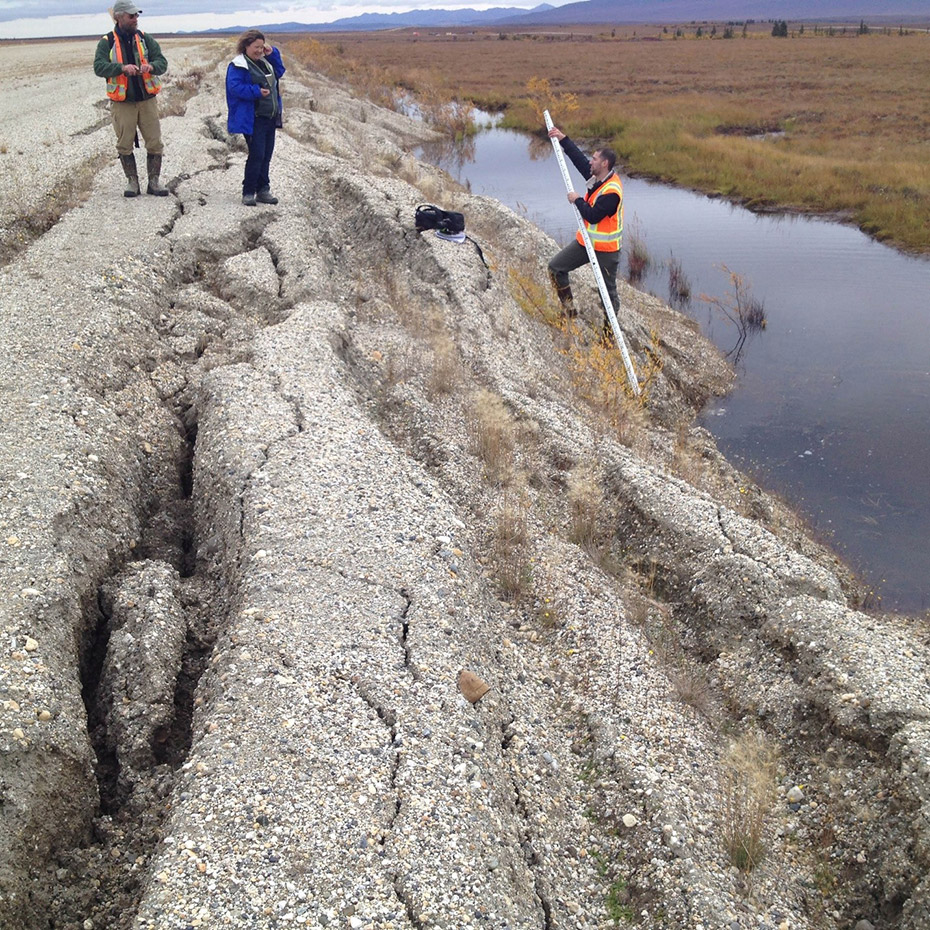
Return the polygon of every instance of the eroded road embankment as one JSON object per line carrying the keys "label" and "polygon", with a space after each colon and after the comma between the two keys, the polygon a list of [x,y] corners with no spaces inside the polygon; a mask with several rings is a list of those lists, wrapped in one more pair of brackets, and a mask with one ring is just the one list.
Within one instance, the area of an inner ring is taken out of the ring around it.
{"label": "eroded road embankment", "polygon": [[[684,482],[680,419],[727,374],[688,322],[627,288],[623,320],[640,366],[656,351],[652,423],[604,415],[583,385],[586,334],[552,333],[526,303],[553,243],[495,202],[460,196],[492,268],[471,249],[414,234],[413,209],[437,176],[400,152],[415,127],[316,79],[291,76],[289,130],[274,157],[279,208],[247,210],[237,203],[242,156],[222,133],[221,73],[211,73],[183,117],[165,121],[172,152],[184,154],[169,197],[123,201],[115,168],[106,169],[91,197],[4,271],[2,301],[5,416],[0,582],[2,586],[0,923],[6,927],[309,927],[592,928],[636,916],[643,926],[834,927],[865,918],[904,929],[925,926],[926,647],[911,630],[849,611],[838,566],[753,488],[754,518],[737,514],[744,485],[696,432]],[[722,729],[751,721],[780,746],[779,784],[804,786],[804,800],[772,799],[765,859],[744,883],[721,843]],[[457,687],[462,668],[478,674],[491,689],[474,704]],[[683,698],[685,673],[704,668],[704,699]],[[630,583],[629,566],[651,576],[644,592]],[[496,597],[509,576],[511,603]]]}

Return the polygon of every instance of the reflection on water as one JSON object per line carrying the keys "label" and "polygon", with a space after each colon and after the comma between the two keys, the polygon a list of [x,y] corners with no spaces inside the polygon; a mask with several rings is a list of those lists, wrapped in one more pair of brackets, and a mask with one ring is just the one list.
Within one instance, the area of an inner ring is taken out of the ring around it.
{"label": "reflection on water", "polygon": [[465,172],[466,166],[475,162],[477,155],[477,136],[468,136],[459,140],[449,137],[424,144],[419,151],[419,159],[440,166],[451,175],[462,179],[462,183],[467,183]]}
{"label": "reflection on water", "polygon": [[[721,299],[733,290],[727,269],[742,276],[752,296],[764,305],[766,329],[748,333],[740,352],[738,383],[732,394],[705,412],[704,420],[726,455],[807,514],[813,525],[878,589],[885,607],[911,611],[930,609],[930,483],[927,479],[930,440],[930,261],[900,254],[851,228],[821,220],[785,215],[758,215],[722,201],[633,178],[624,178],[627,233],[637,227],[651,260],[638,286],[682,307],[725,352],[732,349],[740,333],[700,295]],[[448,151],[424,146],[418,155],[444,169],[475,192],[500,199],[546,230],[561,245],[577,230],[549,140],[495,127]],[[674,295],[670,269],[677,263],[689,286],[690,298]]]}

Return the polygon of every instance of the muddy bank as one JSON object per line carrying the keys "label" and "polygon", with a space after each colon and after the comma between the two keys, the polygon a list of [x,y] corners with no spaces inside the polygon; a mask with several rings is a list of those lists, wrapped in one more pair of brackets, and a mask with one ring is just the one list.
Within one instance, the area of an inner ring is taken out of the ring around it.
{"label": "muddy bank", "polygon": [[[923,927],[927,921],[927,631],[919,624],[857,613],[855,582],[783,509],[729,467],[691,420],[704,399],[728,385],[729,371],[689,322],[654,299],[624,287],[621,321],[650,397],[644,409],[624,395],[618,356],[595,345],[590,329],[554,326],[544,268],[555,244],[499,203],[458,192],[404,152],[424,130],[297,68],[288,73],[288,125],[273,162],[279,207],[248,210],[238,205],[243,151],[223,133],[222,68],[209,67],[182,114],[165,119],[167,197],[126,202],[115,163],[97,175],[86,199],[2,270],[3,445],[0,784],[0,922],[5,927],[411,927],[602,927],[635,920],[643,927]],[[748,872],[726,847],[732,784],[751,781],[729,750],[741,732],[769,746],[760,846]],[[415,204],[432,199],[462,210],[484,253],[413,231]],[[488,686],[481,698],[459,686],[463,669]],[[598,319],[591,285],[579,289],[587,318]]]}

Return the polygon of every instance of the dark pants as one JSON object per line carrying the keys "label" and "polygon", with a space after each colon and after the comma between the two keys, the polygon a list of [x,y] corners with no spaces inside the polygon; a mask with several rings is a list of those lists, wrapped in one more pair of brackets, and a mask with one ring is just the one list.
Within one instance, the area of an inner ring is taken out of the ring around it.
{"label": "dark pants", "polygon": [[[568,273],[588,263],[587,250],[574,239],[552,258],[548,267],[558,287],[562,288],[569,286],[569,277]],[[595,251],[595,255],[603,276],[608,294],[615,312],[618,306],[618,300],[616,280],[620,261],[621,252],[617,250],[612,252]]]}
{"label": "dark pants", "polygon": [[275,144],[276,125],[273,118],[255,116],[253,134],[245,136],[248,147],[248,157],[246,163],[242,191],[244,195],[251,195],[270,187],[269,170]]}

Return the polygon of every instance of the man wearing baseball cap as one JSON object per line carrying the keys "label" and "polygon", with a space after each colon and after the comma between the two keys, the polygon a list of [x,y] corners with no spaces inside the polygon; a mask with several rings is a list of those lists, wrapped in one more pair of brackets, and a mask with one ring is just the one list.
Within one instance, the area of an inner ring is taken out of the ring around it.
{"label": "man wearing baseball cap", "polygon": [[137,132],[143,136],[147,153],[147,194],[166,197],[169,191],[160,184],[163,147],[156,97],[161,88],[161,77],[167,70],[167,62],[156,40],[138,29],[138,17],[142,13],[133,0],[116,0],[110,12],[115,24],[114,30],[104,35],[98,43],[94,61],[95,75],[106,78],[106,93],[111,102],[111,114],[117,138],[117,149],[128,184],[123,196],[134,197],[141,193],[133,146],[138,143]]}

